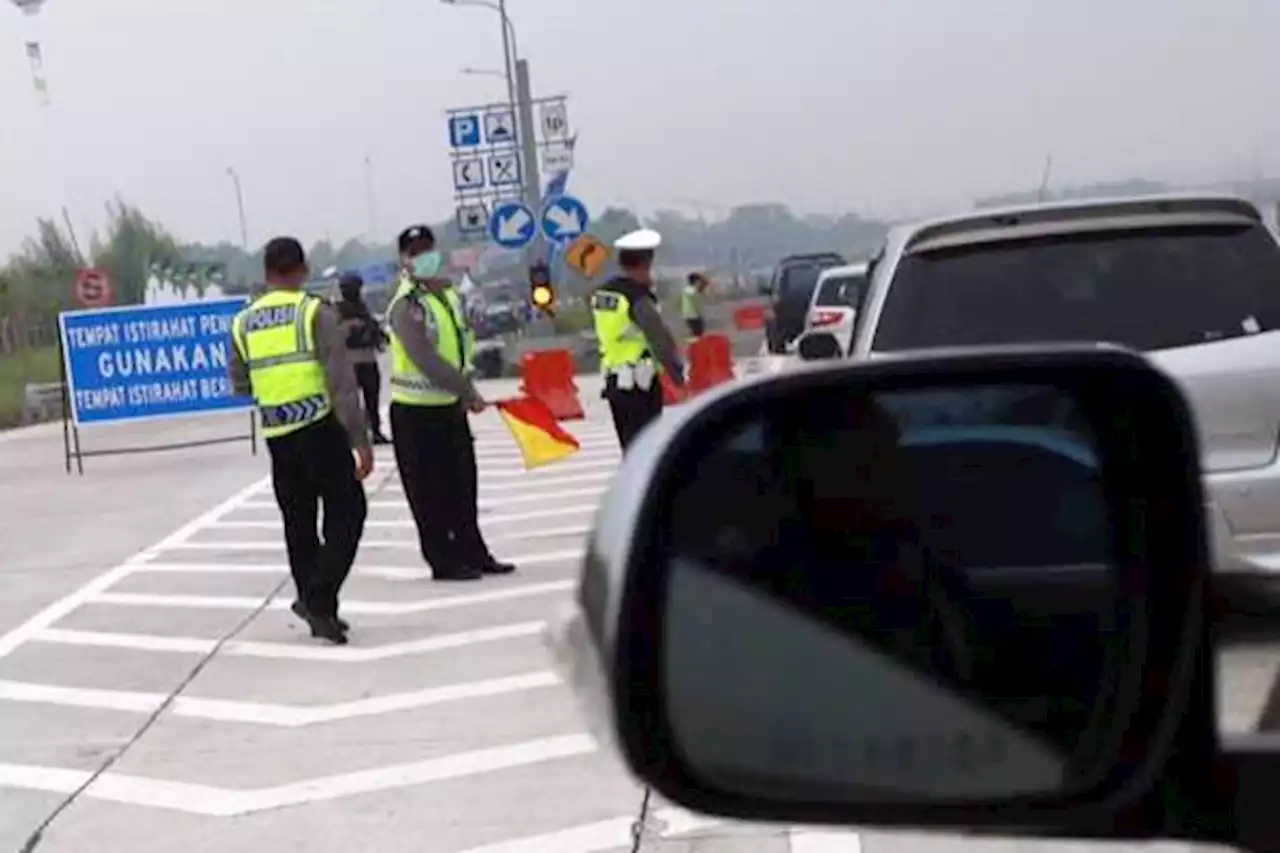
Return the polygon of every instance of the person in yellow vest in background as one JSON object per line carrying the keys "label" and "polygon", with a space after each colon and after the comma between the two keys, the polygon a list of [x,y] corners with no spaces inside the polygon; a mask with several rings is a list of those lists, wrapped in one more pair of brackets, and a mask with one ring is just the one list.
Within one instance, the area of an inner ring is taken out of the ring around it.
{"label": "person in yellow vest in background", "polygon": [[[254,396],[271,461],[274,493],[282,515],[287,554],[297,595],[291,610],[309,625],[312,636],[345,645],[349,625],[339,617],[339,592],[354,563],[367,516],[367,502],[361,482],[373,470],[374,458],[355,375],[347,356],[338,318],[324,301],[302,289],[309,275],[302,244],[291,236],[272,239],[264,249],[266,291],[233,318],[229,375],[237,393]],[[323,506],[323,541],[316,530]]]}
{"label": "person in yellow vest in background", "polygon": [[661,235],[651,229],[641,229],[627,234],[614,242],[621,274],[597,288],[591,296],[592,315],[601,358],[601,371],[604,382],[603,396],[609,404],[617,435],[624,452],[644,427],[661,415],[664,401],[659,373],[664,372],[680,388],[684,383],[684,366],[675,340],[661,319],[653,287],[652,270],[655,252],[661,242]]}
{"label": "person in yellow vest in background", "polygon": [[681,305],[682,317],[692,338],[700,338],[705,332],[705,317],[703,307],[703,297],[709,285],[709,281],[705,275],[699,272],[694,272],[689,274],[687,282],[682,292]]}
{"label": "person in yellow vest in background", "polygon": [[498,560],[491,554],[478,525],[477,466],[467,412],[480,413],[487,405],[472,382],[471,368],[474,343],[457,289],[439,274],[443,262],[430,227],[418,224],[400,233],[397,243],[404,274],[387,310],[391,333],[391,410],[392,439],[403,489],[417,527],[422,556],[430,566],[433,579],[441,581],[479,580],[488,574],[509,574],[516,568]]}

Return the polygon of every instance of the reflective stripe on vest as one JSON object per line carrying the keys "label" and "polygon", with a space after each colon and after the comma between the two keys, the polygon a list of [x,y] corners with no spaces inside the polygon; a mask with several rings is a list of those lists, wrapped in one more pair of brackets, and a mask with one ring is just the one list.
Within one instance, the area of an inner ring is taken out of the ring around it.
{"label": "reflective stripe on vest", "polygon": [[265,294],[235,316],[233,323],[233,341],[248,370],[252,393],[258,405],[264,438],[275,438],[295,431],[321,419],[331,411],[326,377],[316,351],[314,336],[315,317],[322,304],[320,300],[303,292],[275,290]]}
{"label": "reflective stripe on vest", "polygon": [[593,322],[599,347],[602,370],[609,371],[627,365],[633,365],[646,360],[650,348],[644,333],[632,320],[630,314],[630,299],[625,295],[614,290],[598,289],[592,296],[591,302]]}
{"label": "reflective stripe on vest", "polygon": [[[449,364],[460,370],[464,370],[469,362],[467,334],[463,328],[460,316],[462,308],[460,296],[451,288],[446,289],[442,297],[423,290],[410,281],[404,280],[400,285],[388,308],[389,317],[401,300],[411,300],[423,309],[424,322],[435,341],[438,353]],[[403,405],[432,406],[451,405],[459,400],[456,394],[438,387],[416,367],[393,326],[390,336],[391,369],[390,386],[392,401]]]}

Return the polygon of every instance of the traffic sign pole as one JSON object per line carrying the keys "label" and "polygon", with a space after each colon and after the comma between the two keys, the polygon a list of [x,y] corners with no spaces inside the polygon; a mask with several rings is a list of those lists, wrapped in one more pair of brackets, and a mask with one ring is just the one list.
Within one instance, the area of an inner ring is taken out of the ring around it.
{"label": "traffic sign pole", "polygon": [[[534,121],[534,113],[528,62],[524,59],[516,59],[516,77],[520,131],[519,136],[524,164],[522,174],[525,204],[533,211],[541,211],[541,191],[538,158],[537,131]],[[528,251],[530,263],[536,256],[537,250],[532,244]]]}

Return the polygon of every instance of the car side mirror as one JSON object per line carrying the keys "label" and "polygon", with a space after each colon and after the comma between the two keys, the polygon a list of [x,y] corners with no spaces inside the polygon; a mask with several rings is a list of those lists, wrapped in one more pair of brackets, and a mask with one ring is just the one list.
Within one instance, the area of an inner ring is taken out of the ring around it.
{"label": "car side mirror", "polygon": [[1188,819],[1159,817],[1201,804],[1186,790],[1203,790],[1216,757],[1216,713],[1207,650],[1208,555],[1194,427],[1180,391],[1139,355],[1111,346],[986,349],[835,365],[779,374],[709,392],[650,426],[630,448],[596,516],[572,617],[556,648],[597,732],[607,732],[634,774],[674,803],[711,815],[770,822],[979,829],[1009,834],[1093,837],[1188,835]]}
{"label": "car side mirror", "polygon": [[835,336],[827,332],[811,331],[801,337],[797,348],[801,359],[805,361],[839,359],[843,354],[840,346]]}

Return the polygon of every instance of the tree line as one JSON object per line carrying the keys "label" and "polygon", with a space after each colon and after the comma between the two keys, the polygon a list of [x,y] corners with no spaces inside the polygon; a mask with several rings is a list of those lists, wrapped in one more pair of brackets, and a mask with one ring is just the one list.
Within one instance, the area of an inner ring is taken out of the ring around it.
{"label": "tree line", "polygon": [[[112,279],[116,304],[144,303],[149,283],[158,276],[181,290],[198,294],[214,283],[227,293],[247,292],[261,278],[261,250],[248,251],[228,242],[213,244],[180,241],[164,226],[121,198],[108,205],[108,220],[103,232],[94,236],[83,254],[72,235],[54,219],[37,219],[34,234],[0,268],[0,357],[23,347],[52,345],[58,311],[74,307],[72,285],[77,269],[90,265],[103,269]],[[891,223],[855,213],[836,215],[799,214],[780,202],[739,205],[716,219],[669,210],[642,217],[623,207],[607,207],[597,214],[589,231],[607,243],[641,225],[659,230],[664,239],[660,263],[676,267],[700,267],[716,273],[747,277],[761,274],[785,254],[810,251],[838,251],[852,258],[868,254],[880,244]],[[313,270],[358,268],[394,259],[393,233],[382,243],[353,239],[338,244],[323,239],[310,246],[309,259]],[[473,273],[482,281],[520,278],[519,254],[485,248]],[[1138,180],[1058,190],[1048,196],[1058,198],[1154,192],[1166,189],[1163,184]],[[444,251],[484,245],[465,238],[451,219],[434,226]],[[1036,200],[1037,192],[979,198],[976,207]],[[571,292],[584,283],[566,277],[566,285]]]}

